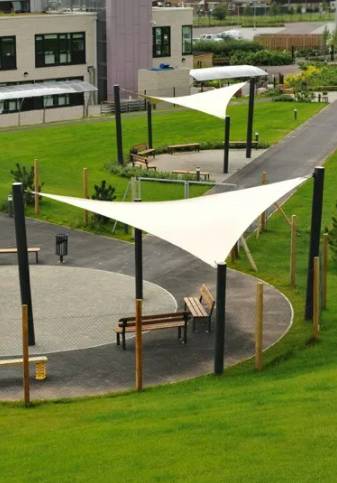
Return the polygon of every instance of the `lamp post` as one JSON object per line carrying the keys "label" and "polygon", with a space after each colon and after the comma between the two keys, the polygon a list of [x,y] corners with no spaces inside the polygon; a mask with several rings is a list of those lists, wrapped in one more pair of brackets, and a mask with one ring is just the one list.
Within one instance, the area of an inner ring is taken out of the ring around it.
{"label": "lamp post", "polygon": [[252,143],[253,129],[254,107],[255,92],[256,80],[255,78],[251,78],[249,82],[249,95],[248,118],[247,126],[246,149],[246,158],[251,158]]}
{"label": "lamp post", "polygon": [[122,165],[124,164],[123,153],[122,129],[121,116],[120,93],[120,86],[118,85],[114,85],[114,98],[115,114],[116,130],[117,152],[117,159],[119,164]]}
{"label": "lamp post", "polygon": [[225,316],[226,294],[227,265],[225,263],[221,263],[217,265],[217,277],[216,300],[216,311],[215,334],[215,341],[214,364],[214,373],[218,375],[222,374],[224,370],[224,357],[225,335]]}

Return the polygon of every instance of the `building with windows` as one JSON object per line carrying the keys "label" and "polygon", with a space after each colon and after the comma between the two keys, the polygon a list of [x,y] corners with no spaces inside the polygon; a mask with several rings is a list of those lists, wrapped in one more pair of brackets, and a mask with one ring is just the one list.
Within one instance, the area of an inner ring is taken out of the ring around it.
{"label": "building with windows", "polygon": [[[7,87],[20,84],[34,84],[49,81],[81,81],[98,87],[97,95],[69,91],[47,97],[39,96],[21,99],[10,98],[0,98],[0,126],[5,124],[4,114],[13,125],[17,123],[19,114],[21,123],[40,122],[80,116],[85,109],[88,113],[96,112],[92,105],[97,101],[112,100],[114,83],[121,85],[123,98],[136,97],[136,92],[160,93],[167,95],[173,92],[177,94],[188,94],[190,82],[188,72],[193,67],[192,44],[192,9],[177,7],[152,7],[152,0],[26,0],[7,2],[0,0],[0,9],[4,14],[0,16],[0,88]],[[8,16],[5,12],[17,12],[22,14]]]}
{"label": "building with windows", "polygon": [[[0,87],[6,87],[7,98],[0,94],[0,125],[18,124],[18,112],[22,124],[81,117],[85,108],[93,113],[93,108],[87,106],[94,103],[94,95],[84,93],[85,83],[95,84],[96,66],[96,13],[69,14],[48,14],[42,15],[36,14],[0,16]],[[34,85],[55,81],[65,82],[77,80],[78,93],[62,93],[49,96],[35,96]],[[21,91],[25,89],[21,86],[28,86],[33,97],[13,98],[16,86],[20,86]]]}

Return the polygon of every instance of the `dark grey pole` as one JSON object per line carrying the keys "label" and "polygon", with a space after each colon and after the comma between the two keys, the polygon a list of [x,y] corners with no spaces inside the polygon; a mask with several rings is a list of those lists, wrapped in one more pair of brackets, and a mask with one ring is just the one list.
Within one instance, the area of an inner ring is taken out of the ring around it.
{"label": "dark grey pole", "polygon": [[314,183],[312,203],[311,228],[309,254],[307,277],[306,303],[305,312],[305,320],[312,320],[313,314],[313,263],[314,257],[319,257],[320,247],[321,228],[323,205],[324,181],[324,175],[325,171],[324,167],[316,167],[313,174]]}
{"label": "dark grey pole", "polygon": [[115,114],[116,130],[117,152],[117,157],[118,163],[122,165],[124,164],[123,153],[122,127],[121,116],[120,92],[120,86],[118,85],[114,85],[114,98]]}
{"label": "dark grey pole", "polygon": [[[143,299],[143,265],[142,242],[142,230],[136,228],[134,229],[135,235],[134,233],[135,239],[135,275],[136,295],[136,299]],[[135,202],[141,202],[141,199],[136,199]]]}
{"label": "dark grey pole", "polygon": [[224,171],[223,171],[226,175],[229,171],[229,154],[230,134],[230,123],[231,121],[229,116],[226,116],[225,121],[224,150]]}
{"label": "dark grey pole", "polygon": [[148,132],[148,145],[151,150],[153,147],[153,139],[152,120],[152,105],[150,101],[148,99],[147,104],[147,114]]}
{"label": "dark grey pole", "polygon": [[27,240],[24,208],[23,191],[22,183],[12,183],[12,190],[14,213],[16,239],[18,262],[21,297],[22,305],[28,305],[28,328],[29,332],[28,337],[29,345],[31,346],[35,345],[35,336],[33,316],[30,281],[29,264],[27,246]]}
{"label": "dark grey pole", "polygon": [[222,374],[224,370],[224,356],[225,334],[225,316],[226,294],[226,284],[227,266],[225,263],[217,264],[217,278],[216,301],[216,311],[215,334],[215,342],[214,365],[214,374]]}
{"label": "dark grey pole", "polygon": [[253,129],[254,109],[255,87],[256,83],[256,79],[255,78],[251,78],[249,82],[250,82],[249,96],[248,117],[247,126],[246,149],[246,158],[251,158],[252,143]]}

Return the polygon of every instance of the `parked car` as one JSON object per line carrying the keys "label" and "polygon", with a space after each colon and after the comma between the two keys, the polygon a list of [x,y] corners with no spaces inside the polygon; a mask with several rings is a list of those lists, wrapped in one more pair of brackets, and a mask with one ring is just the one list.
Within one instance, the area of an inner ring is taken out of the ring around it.
{"label": "parked car", "polygon": [[242,39],[242,35],[240,31],[236,29],[230,29],[232,30],[227,30],[221,33],[217,34],[217,37],[223,40],[230,39],[240,40]]}

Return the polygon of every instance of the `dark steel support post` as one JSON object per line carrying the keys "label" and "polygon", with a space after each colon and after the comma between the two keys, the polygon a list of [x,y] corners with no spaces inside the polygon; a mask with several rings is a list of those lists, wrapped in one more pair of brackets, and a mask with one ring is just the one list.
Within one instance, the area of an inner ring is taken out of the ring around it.
{"label": "dark steel support post", "polygon": [[225,335],[225,316],[226,294],[226,284],[227,266],[225,263],[217,264],[217,278],[216,301],[216,311],[215,334],[215,342],[214,365],[214,374],[222,374],[224,370],[224,357]]}
{"label": "dark steel support post", "polygon": [[226,175],[229,171],[229,154],[230,134],[230,123],[231,121],[229,116],[226,116],[225,121],[225,125],[224,144],[224,171],[223,171]]}
{"label": "dark steel support post", "polygon": [[28,337],[29,345],[31,346],[35,345],[35,336],[33,316],[30,281],[29,264],[27,246],[27,241],[24,206],[23,191],[22,183],[13,183],[12,188],[14,215],[16,239],[18,262],[20,285],[21,297],[22,305],[28,305]]}
{"label": "dark steel support post", "polygon": [[323,205],[324,179],[324,174],[325,170],[324,167],[316,167],[313,176],[314,182],[312,204],[311,225],[311,229],[307,278],[306,302],[305,313],[305,320],[311,320],[313,316],[313,263],[314,257],[319,257],[320,247],[321,228]]}
{"label": "dark steel support post", "polygon": [[148,132],[148,144],[149,148],[153,149],[153,139],[152,120],[152,105],[150,101],[148,99],[147,104],[147,114]]}
{"label": "dark steel support post", "polygon": [[252,142],[253,130],[254,108],[255,91],[256,79],[251,77],[250,82],[249,98],[248,115],[247,127],[246,148],[246,158],[251,158]]}
{"label": "dark steel support post", "polygon": [[115,113],[116,131],[117,153],[118,164],[124,165],[123,152],[122,128],[121,115],[120,92],[120,86],[118,85],[114,85],[114,99]]}
{"label": "dark steel support post", "polygon": [[142,230],[135,228],[135,271],[136,293],[136,299],[143,299],[143,274],[142,251]]}

